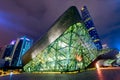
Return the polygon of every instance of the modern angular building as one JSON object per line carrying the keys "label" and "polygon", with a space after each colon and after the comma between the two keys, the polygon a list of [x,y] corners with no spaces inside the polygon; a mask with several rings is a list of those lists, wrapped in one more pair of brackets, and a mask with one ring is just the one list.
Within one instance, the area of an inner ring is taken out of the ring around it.
{"label": "modern angular building", "polygon": [[100,39],[96,30],[93,22],[88,10],[86,6],[83,6],[81,10],[82,18],[86,27],[87,28],[89,33],[92,38],[93,41],[98,49],[99,50],[103,49],[102,48],[102,45],[100,41]]}
{"label": "modern angular building", "polygon": [[25,53],[31,46],[33,41],[30,39],[29,39],[25,36],[22,37],[17,39],[13,49],[12,52],[11,59],[10,66],[14,67],[18,67],[17,66],[19,67],[22,66],[22,58],[21,60],[22,57]]}
{"label": "modern angular building", "polygon": [[86,68],[98,55],[97,48],[94,43],[87,29],[84,24],[76,7],[72,6],[62,15],[58,18],[58,19],[51,27],[46,34],[33,45],[26,53],[23,57],[24,71],[29,72],[62,72],[73,71],[78,70],[79,71]]}

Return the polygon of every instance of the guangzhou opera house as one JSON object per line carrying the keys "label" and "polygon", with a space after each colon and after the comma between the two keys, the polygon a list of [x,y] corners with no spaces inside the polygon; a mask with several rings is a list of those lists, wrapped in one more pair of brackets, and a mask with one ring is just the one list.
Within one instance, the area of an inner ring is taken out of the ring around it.
{"label": "guangzhou opera house", "polygon": [[46,34],[35,43],[26,53],[23,57],[23,63],[24,67],[23,68],[25,72],[63,72],[76,71],[80,71],[86,68],[91,62],[95,60],[95,59],[98,55],[98,50],[93,41],[81,17],[76,7],[72,6],[60,16],[56,22],[52,25]]}

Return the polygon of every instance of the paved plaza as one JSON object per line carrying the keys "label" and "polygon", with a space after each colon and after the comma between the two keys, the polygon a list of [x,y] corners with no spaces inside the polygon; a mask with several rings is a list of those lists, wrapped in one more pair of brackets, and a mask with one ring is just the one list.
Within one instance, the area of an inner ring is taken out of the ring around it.
{"label": "paved plaza", "polygon": [[12,75],[0,77],[0,80],[120,80],[120,68],[100,68],[102,69],[92,70],[91,70],[79,73],[65,74],[66,73],[60,74],[36,74],[34,73],[35,74],[31,73],[25,73],[14,75],[10,76]]}

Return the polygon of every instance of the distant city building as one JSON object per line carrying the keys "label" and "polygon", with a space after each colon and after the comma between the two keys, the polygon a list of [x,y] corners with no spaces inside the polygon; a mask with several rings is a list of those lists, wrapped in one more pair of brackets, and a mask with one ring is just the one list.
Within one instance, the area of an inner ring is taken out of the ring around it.
{"label": "distant city building", "polygon": [[100,39],[96,30],[93,22],[88,10],[86,6],[83,6],[81,10],[82,18],[85,24],[86,28],[87,28],[89,33],[92,38],[93,41],[98,49],[98,50],[101,49],[102,49],[102,45],[100,41]]}
{"label": "distant city building", "polygon": [[4,67],[5,61],[4,59],[0,59],[0,68]]}
{"label": "distant city building", "polygon": [[4,52],[6,48],[6,44],[4,47],[1,47],[0,54],[0,59],[2,59]]}
{"label": "distant city building", "polygon": [[7,45],[3,46],[5,47],[0,47],[0,57],[1,59],[5,59],[5,57],[10,57],[12,53],[13,48],[15,44],[15,40],[11,41],[11,43]]}
{"label": "distant city building", "polygon": [[[1,59],[5,60],[5,62],[4,66],[9,66],[9,63],[11,59],[10,57],[11,57],[14,45],[15,45],[15,41],[13,41],[9,44],[4,46],[1,50]],[[11,45],[11,43],[12,43],[12,44]]]}
{"label": "distant city building", "polygon": [[[33,40],[29,39],[25,36],[17,39],[13,49],[11,59],[10,66],[16,67],[17,66],[22,66],[22,60],[21,59],[22,57],[29,48],[31,47]],[[12,42],[11,44],[13,44]]]}
{"label": "distant city building", "polygon": [[12,55],[13,47],[15,46],[10,44],[6,46],[4,51],[3,54],[2,59],[5,59],[5,57],[10,57]]}

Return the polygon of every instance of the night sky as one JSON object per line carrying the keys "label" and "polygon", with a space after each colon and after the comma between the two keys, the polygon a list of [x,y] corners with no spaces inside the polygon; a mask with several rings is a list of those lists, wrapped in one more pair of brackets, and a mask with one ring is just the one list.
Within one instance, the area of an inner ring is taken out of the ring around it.
{"label": "night sky", "polygon": [[120,0],[0,0],[0,45],[2,46],[8,44],[13,40],[14,40],[19,37],[26,35],[31,38],[34,39],[34,42],[42,36],[48,29],[57,19],[61,14],[71,6],[76,6],[80,12],[81,7],[85,5],[87,6],[94,22],[96,28],[101,39],[102,44],[109,44],[107,45],[111,48],[116,48],[120,49]]}

